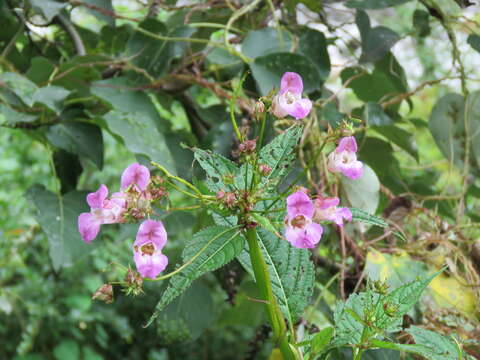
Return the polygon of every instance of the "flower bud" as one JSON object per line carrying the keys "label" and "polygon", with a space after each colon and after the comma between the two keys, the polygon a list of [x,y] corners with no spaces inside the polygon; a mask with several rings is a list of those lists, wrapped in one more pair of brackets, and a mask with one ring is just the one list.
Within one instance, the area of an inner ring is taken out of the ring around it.
{"label": "flower bud", "polygon": [[246,140],[240,144],[238,149],[241,155],[243,153],[249,154],[254,152],[256,148],[256,140]]}
{"label": "flower bud", "polygon": [[265,105],[262,101],[258,100],[255,104],[254,112],[256,116],[257,117],[258,117],[265,112]]}
{"label": "flower bud", "polygon": [[386,315],[390,317],[395,317],[397,313],[399,308],[398,305],[392,304],[387,302],[383,305],[383,309],[384,309]]}
{"label": "flower bud", "polygon": [[125,275],[124,282],[125,280],[124,291],[127,295],[131,295],[136,296],[143,292],[142,288],[143,284],[143,279],[139,273],[129,267]]}
{"label": "flower bud", "polygon": [[265,164],[260,164],[259,167],[259,172],[264,176],[268,176],[272,170],[273,169],[269,166]]}
{"label": "flower bud", "polygon": [[388,292],[389,285],[386,283],[380,280],[375,280],[377,281],[374,281],[374,291],[382,295],[386,295]]}
{"label": "flower bud", "polygon": [[93,295],[91,300],[96,300],[103,301],[108,304],[112,303],[113,301],[113,288],[111,284],[103,284],[103,285],[99,287]]}

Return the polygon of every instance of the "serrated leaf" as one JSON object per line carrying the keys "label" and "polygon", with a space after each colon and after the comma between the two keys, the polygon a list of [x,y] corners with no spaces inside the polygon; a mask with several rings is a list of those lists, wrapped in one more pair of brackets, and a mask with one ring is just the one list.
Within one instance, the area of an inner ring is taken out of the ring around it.
{"label": "serrated leaf", "polygon": [[302,134],[303,128],[302,126],[295,126],[290,128],[280,135],[275,138],[268,144],[262,148],[259,154],[259,158],[258,163],[267,165],[271,168],[271,172],[266,176],[262,178],[262,184],[265,184],[268,188],[272,188],[278,185],[285,177],[289,173],[291,165],[295,159],[295,149],[299,141]]}
{"label": "serrated leaf", "polygon": [[365,211],[361,209],[355,208],[350,208],[350,210],[352,214],[352,220],[353,222],[357,221],[381,227],[388,227],[388,223],[387,223],[382,219],[376,216],[372,215]]}
{"label": "serrated leaf", "polygon": [[[272,284],[272,289],[275,296],[283,313],[289,322],[293,323],[302,313],[304,309],[308,304],[312,295],[314,283],[314,266],[310,259],[310,254],[308,250],[295,248],[286,241],[267,231],[260,229],[258,232],[258,239],[262,253],[267,264]],[[251,275],[253,272],[248,252],[245,250],[238,256],[238,260]]]}
{"label": "serrated leaf", "polygon": [[27,195],[34,204],[37,210],[36,218],[49,240],[49,253],[55,270],[57,271],[62,267],[71,265],[82,256],[87,254],[94,247],[83,242],[77,229],[77,218],[80,213],[89,209],[85,199],[87,193],[83,192],[73,191],[61,196],[47,190],[42,185],[34,185],[28,190]]}
{"label": "serrated leaf", "polygon": [[207,176],[206,186],[212,191],[216,192],[220,190],[233,190],[233,184],[234,178],[239,170],[236,164],[230,160],[216,153],[207,150],[195,149],[194,154],[195,159],[205,171]]}
{"label": "serrated leaf", "polygon": [[238,229],[229,227],[215,226],[203,230],[195,234],[191,240],[186,245],[183,251],[182,256],[184,263],[192,261],[184,270],[171,277],[168,286],[157,305],[154,313],[149,320],[147,326],[151,324],[159,315],[162,310],[189,287],[193,281],[208,271],[212,271],[228,263],[241,252],[245,244],[245,240]]}
{"label": "serrated leaf", "polygon": [[315,335],[311,340],[311,350],[313,354],[316,354],[321,352],[330,342],[334,335],[334,328],[332,327],[328,327],[315,334]]}

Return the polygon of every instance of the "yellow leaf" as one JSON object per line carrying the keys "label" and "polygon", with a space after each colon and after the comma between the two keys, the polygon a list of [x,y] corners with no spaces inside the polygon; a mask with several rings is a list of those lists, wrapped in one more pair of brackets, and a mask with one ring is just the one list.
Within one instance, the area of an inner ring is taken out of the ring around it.
{"label": "yellow leaf", "polygon": [[461,281],[454,277],[449,277],[444,274],[440,274],[439,276],[435,277],[429,285],[434,301],[441,307],[453,307],[462,312],[472,314],[475,312],[476,302],[474,293],[471,289],[463,285]]}

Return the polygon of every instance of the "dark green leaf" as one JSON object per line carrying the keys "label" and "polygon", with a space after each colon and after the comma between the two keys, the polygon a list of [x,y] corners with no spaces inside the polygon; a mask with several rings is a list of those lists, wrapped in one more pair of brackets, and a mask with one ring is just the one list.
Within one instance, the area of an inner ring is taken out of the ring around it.
{"label": "dark green leaf", "polygon": [[61,184],[61,193],[64,194],[71,191],[75,190],[78,182],[78,179],[81,174],[83,170],[82,166],[77,155],[68,152],[61,149],[54,152],[53,157],[53,161],[55,168],[56,175],[59,179]]}
{"label": "dark green leaf", "polygon": [[103,165],[103,139],[101,130],[97,125],[83,122],[64,122],[49,127],[45,134],[50,143],[55,146],[73,154],[89,158],[96,164],[99,169],[102,169]]}
{"label": "dark green leaf", "polygon": [[114,9],[112,5],[112,0],[83,0],[82,2],[92,5],[95,8],[90,8],[86,7],[89,12],[94,16],[100,20],[105,22],[111,26],[115,26],[115,14]]}
{"label": "dark green leaf", "polygon": [[182,257],[184,262],[193,261],[185,269],[172,277],[169,282],[168,286],[157,305],[154,313],[149,320],[148,325],[152,323],[159,315],[162,310],[170,303],[187,289],[195,279],[207,272],[215,270],[229,262],[242,251],[245,242],[244,238],[237,229],[219,226],[214,226],[203,230],[195,234],[191,240],[186,245],[183,251]]}
{"label": "dark green leaf", "polygon": [[39,85],[48,82],[49,78],[55,69],[54,65],[51,61],[46,58],[37,56],[37,57],[32,58],[30,63],[30,67],[26,73],[25,76],[36,84]]}
{"label": "dark green leaf", "polygon": [[322,32],[315,30],[311,28],[303,28],[299,40],[299,49],[301,53],[310,59],[315,66],[316,66],[322,81],[326,81],[329,75],[330,71],[330,60],[329,55],[327,49],[327,41],[324,34]]}
{"label": "dark green leaf", "polygon": [[365,104],[364,114],[364,118],[368,126],[377,126],[392,125],[393,123],[392,119],[386,114],[381,106],[375,102],[369,102]]}
{"label": "dark green leaf", "polygon": [[415,139],[414,135],[407,131],[401,128],[394,125],[387,126],[374,126],[373,129],[403,150],[404,150],[414,158],[418,161],[419,159],[418,148]]}
{"label": "dark green leaf", "polygon": [[348,0],[346,4],[347,7],[359,9],[381,9],[400,5],[409,1],[411,0]]}
{"label": "dark green leaf", "polygon": [[[300,316],[309,302],[313,292],[314,280],[314,266],[310,259],[310,252],[304,249],[299,249],[292,246],[285,240],[267,231],[260,229],[258,232],[258,238],[262,252],[268,267],[272,285],[272,289],[275,296],[283,313],[289,322],[293,322]],[[247,271],[253,275],[249,254],[245,249],[238,257],[238,259]]]}
{"label": "dark green leaf", "polygon": [[476,34],[473,33],[469,35],[467,39],[468,44],[475,50],[480,53],[480,36]]}
{"label": "dark green leaf", "polygon": [[417,31],[420,37],[425,37],[429,35],[431,31],[429,20],[430,15],[427,11],[419,9],[416,9],[413,14],[413,25]]}
{"label": "dark green leaf", "polygon": [[253,76],[262,95],[266,95],[274,88],[279,89],[280,85],[280,79],[284,73],[290,71],[295,72],[301,75],[303,79],[304,91],[308,93],[320,89],[322,82],[317,67],[313,64],[311,60],[300,54],[286,53],[273,53],[268,55],[256,58],[254,62],[250,63],[250,67],[252,71]]}
{"label": "dark green leaf", "polygon": [[80,358],[80,350],[78,345],[75,341],[71,340],[64,340],[58,344],[53,350],[53,354],[56,360],[79,360]]}
{"label": "dark green leaf", "polygon": [[44,87],[38,89],[35,94],[35,102],[41,103],[45,105],[59,115],[63,108],[62,102],[70,93],[70,91],[58,86],[48,86]]}
{"label": "dark green leaf", "polygon": [[269,27],[263,29],[250,31],[245,38],[241,46],[242,53],[251,58],[255,58],[273,53],[284,52],[290,52],[292,45],[292,35],[287,31]]}
{"label": "dark green leaf", "polygon": [[360,58],[360,63],[375,62],[382,59],[386,55],[387,55],[390,49],[400,38],[394,31],[388,28],[382,26],[378,26],[371,29],[368,33],[368,39],[362,39],[362,54]]}
{"label": "dark green leaf", "polygon": [[327,327],[322,330],[313,337],[311,341],[311,350],[313,354],[317,354],[323,351],[330,342],[334,335],[334,328],[332,327]]}
{"label": "dark green leaf", "polygon": [[77,219],[80,213],[88,210],[85,192],[73,191],[61,196],[47,190],[42,185],[35,185],[29,189],[27,194],[37,209],[36,218],[49,240],[49,253],[55,270],[59,270],[62,267],[70,266],[91,250],[92,246],[83,242],[77,229]]}

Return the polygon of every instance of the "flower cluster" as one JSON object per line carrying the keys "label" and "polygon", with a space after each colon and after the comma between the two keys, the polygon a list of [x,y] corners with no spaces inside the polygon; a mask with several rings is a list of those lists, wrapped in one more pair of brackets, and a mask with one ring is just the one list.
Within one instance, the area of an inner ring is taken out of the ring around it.
{"label": "flower cluster", "polygon": [[294,246],[298,248],[314,248],[321,238],[323,229],[319,222],[324,221],[329,221],[333,222],[339,226],[343,226],[344,219],[350,221],[352,220],[352,215],[349,209],[344,207],[338,207],[339,202],[339,198],[317,198],[314,203],[304,191],[300,190],[292,194],[287,197],[287,215],[285,218],[285,238]]}
{"label": "flower cluster", "polygon": [[[87,202],[90,207],[90,212],[80,214],[78,218],[78,229],[84,242],[90,243],[98,235],[101,225],[127,222],[130,218],[137,219],[144,219],[151,211],[151,202],[165,195],[164,189],[151,179],[150,172],[146,167],[135,162],[125,169],[121,177],[121,192],[116,192],[108,199],[108,187],[102,184],[97,191],[87,195]],[[133,247],[133,256],[138,271],[142,277],[154,278],[165,269],[168,263],[168,258],[160,252],[167,242],[167,233],[161,221],[145,220],[140,225]]]}
{"label": "flower cluster", "polygon": [[328,156],[328,169],[332,172],[337,173],[341,173],[347,177],[353,179],[357,179],[361,177],[363,173],[363,163],[357,160],[357,144],[355,138],[352,136],[341,138],[338,147]]}

